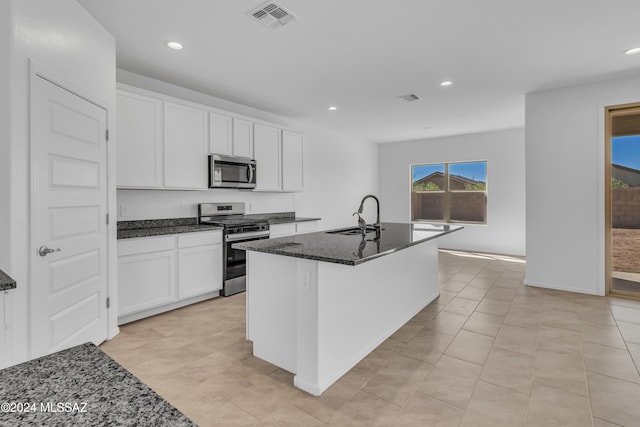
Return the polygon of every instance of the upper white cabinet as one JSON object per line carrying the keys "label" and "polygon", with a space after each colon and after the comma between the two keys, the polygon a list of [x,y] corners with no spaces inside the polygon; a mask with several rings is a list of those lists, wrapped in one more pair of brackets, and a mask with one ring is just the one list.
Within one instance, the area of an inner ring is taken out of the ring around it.
{"label": "upper white cabinet", "polygon": [[256,181],[257,185],[255,190],[260,191],[280,191],[282,187],[281,180],[281,133],[280,129],[260,124],[254,124],[254,152],[256,163]]}
{"label": "upper white cabinet", "polygon": [[254,158],[254,146],[253,123],[247,120],[237,118],[233,118],[233,155],[241,157]]}
{"label": "upper white cabinet", "polygon": [[116,99],[117,103],[117,169],[116,182],[118,187],[149,188],[161,188],[163,184],[163,176],[162,105],[161,100],[129,92],[118,90]]}
{"label": "upper white cabinet", "polygon": [[284,130],[282,132],[282,187],[283,191],[302,191],[304,187],[303,182],[303,135]]}
{"label": "upper white cabinet", "polygon": [[263,125],[254,124],[254,149],[257,171],[257,186],[255,191],[267,191],[290,192],[303,191],[303,135]]}
{"label": "upper white cabinet", "polygon": [[207,155],[209,142],[208,137],[208,127],[209,115],[207,111],[185,105],[164,101],[164,155],[165,187],[180,189],[208,189],[207,180],[208,176]]}
{"label": "upper white cabinet", "polygon": [[232,117],[221,114],[211,112],[209,116],[210,129],[209,140],[209,152],[212,154],[233,155],[232,124]]}
{"label": "upper white cabinet", "polygon": [[250,158],[257,161],[257,191],[290,192],[303,191],[303,135],[262,123],[256,123],[250,118],[239,116],[209,107],[126,85],[119,84],[117,92],[117,171],[116,182],[118,188],[145,189],[208,190],[208,153]]}

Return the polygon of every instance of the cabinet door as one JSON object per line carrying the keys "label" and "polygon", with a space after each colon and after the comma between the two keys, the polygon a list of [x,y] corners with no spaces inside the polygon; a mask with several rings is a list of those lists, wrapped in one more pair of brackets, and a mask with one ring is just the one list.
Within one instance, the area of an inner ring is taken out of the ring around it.
{"label": "cabinet door", "polygon": [[303,234],[307,233],[316,232],[318,229],[318,221],[306,221],[304,222],[300,222],[296,223],[296,234]]}
{"label": "cabinet door", "polygon": [[299,134],[287,131],[282,131],[282,189],[285,191],[303,191],[303,136]]}
{"label": "cabinet door", "polygon": [[164,102],[164,167],[165,171],[164,185],[168,188],[191,189],[207,189],[207,181],[208,169],[207,165],[208,139],[208,125],[209,115],[206,111],[175,103]]}
{"label": "cabinet door", "polygon": [[211,112],[209,116],[209,154],[233,155],[232,140],[232,118],[221,114]]}
{"label": "cabinet door", "polygon": [[254,156],[254,143],[253,126],[252,122],[246,120],[234,118],[233,121],[233,155],[242,157],[253,158]]}
{"label": "cabinet door", "polygon": [[192,297],[222,289],[222,244],[209,245],[187,248],[179,250],[179,257],[178,270],[179,274],[178,285],[179,298],[182,299]]}
{"label": "cabinet door", "polygon": [[294,235],[296,232],[296,223],[286,223],[284,224],[276,224],[270,226],[270,238],[276,238],[290,236]]}
{"label": "cabinet door", "polygon": [[0,308],[2,309],[0,312],[0,370],[8,366],[12,363],[12,353],[11,322],[11,317],[12,313],[11,309],[12,305],[10,291],[0,291]]}
{"label": "cabinet door", "polygon": [[151,253],[147,253],[136,255],[122,256],[118,257],[118,315],[122,316],[163,305],[177,300],[176,250]]}
{"label": "cabinet door", "polygon": [[280,130],[272,127],[256,124],[254,127],[254,151],[256,163],[256,190],[261,191],[281,191],[281,178],[280,169],[281,165],[280,138]]}
{"label": "cabinet door", "polygon": [[118,90],[116,97],[117,142],[116,181],[117,187],[160,188],[163,183],[162,120],[162,101],[133,93]]}

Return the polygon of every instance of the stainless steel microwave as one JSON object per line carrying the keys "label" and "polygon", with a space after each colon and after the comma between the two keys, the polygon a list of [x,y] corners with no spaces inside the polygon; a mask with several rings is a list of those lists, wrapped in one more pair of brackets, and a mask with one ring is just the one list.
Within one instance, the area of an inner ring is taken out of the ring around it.
{"label": "stainless steel microwave", "polygon": [[251,159],[242,157],[236,157],[213,154],[209,156],[209,188],[234,188],[251,189],[256,187],[256,161]]}

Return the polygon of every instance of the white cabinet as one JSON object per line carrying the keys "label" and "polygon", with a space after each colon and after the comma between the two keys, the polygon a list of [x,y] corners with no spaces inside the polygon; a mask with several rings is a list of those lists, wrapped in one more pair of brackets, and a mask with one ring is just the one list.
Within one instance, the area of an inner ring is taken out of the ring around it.
{"label": "white cabinet", "polygon": [[187,189],[207,189],[208,168],[207,163],[207,156],[209,143],[208,138],[208,127],[209,115],[207,111],[184,105],[164,101],[164,168],[165,176],[164,183],[166,188]]}
{"label": "white cabinet", "polygon": [[209,137],[209,153],[212,154],[233,155],[232,124],[232,117],[221,114],[211,112],[209,115],[210,130]]}
{"label": "white cabinet", "polygon": [[278,191],[282,188],[281,179],[281,133],[280,129],[260,124],[254,124],[254,152],[256,163],[256,183],[257,181],[256,191]]}
{"label": "white cabinet", "polygon": [[118,188],[147,189],[208,190],[208,154],[218,154],[257,159],[257,191],[292,192],[303,190],[303,135],[261,123],[256,123],[250,118],[235,116],[213,108],[137,88],[119,84],[117,92],[117,171],[116,182]]}
{"label": "white cabinet", "polygon": [[218,230],[202,232],[118,240],[118,312],[119,324],[125,323],[216,296],[222,287],[222,232]]}
{"label": "white cabinet", "polygon": [[119,317],[177,301],[176,276],[176,254],[174,250],[154,252],[152,244],[149,248],[151,252],[119,257],[118,262],[118,313]]}
{"label": "white cabinet", "polygon": [[290,236],[298,234],[303,234],[317,231],[318,225],[317,219],[312,221],[304,221],[280,224],[276,224],[270,225],[270,238],[274,238]]}
{"label": "white cabinet", "polygon": [[282,132],[282,191],[303,191],[303,135],[284,130]]}
{"label": "white cabinet", "polygon": [[290,236],[295,234],[296,228],[296,223],[286,223],[284,224],[278,224],[270,225],[270,238],[276,238]]}
{"label": "white cabinet", "polygon": [[116,95],[117,129],[117,169],[116,182],[118,187],[125,188],[129,187],[140,188],[162,188],[163,181],[162,118],[162,101],[157,99],[129,92],[118,90]]}
{"label": "white cabinet", "polygon": [[178,284],[178,297],[182,299],[197,296],[222,289],[222,257],[221,232],[216,233],[207,233],[187,234],[178,236],[178,269],[179,273]]}
{"label": "white cabinet", "polygon": [[254,158],[253,124],[251,121],[237,118],[233,118],[233,155],[241,157]]}
{"label": "white cabinet", "polygon": [[259,124],[254,124],[254,152],[257,165],[257,184],[256,191],[291,192],[303,190],[303,135]]}
{"label": "white cabinet", "polygon": [[12,364],[13,359],[12,354],[12,334],[11,319],[12,313],[11,309],[12,305],[11,296],[11,291],[0,291],[0,308],[2,309],[0,312],[0,370]]}
{"label": "white cabinet", "polygon": [[308,221],[300,222],[296,223],[296,234],[302,234],[314,232],[318,230],[318,223],[317,219],[312,221]]}

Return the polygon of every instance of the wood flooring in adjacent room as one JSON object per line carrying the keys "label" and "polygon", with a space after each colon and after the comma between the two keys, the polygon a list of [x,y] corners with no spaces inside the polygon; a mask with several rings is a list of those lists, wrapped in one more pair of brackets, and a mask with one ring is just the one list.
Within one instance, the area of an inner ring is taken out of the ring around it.
{"label": "wood flooring in adjacent room", "polygon": [[534,288],[523,285],[525,260],[518,258],[450,251],[440,251],[440,297],[423,310],[319,397],[313,397],[293,387],[293,375],[252,356],[252,344],[245,340],[245,294],[211,300],[122,326],[120,335],[100,347],[200,426],[498,426],[638,426],[640,415],[640,302]]}

